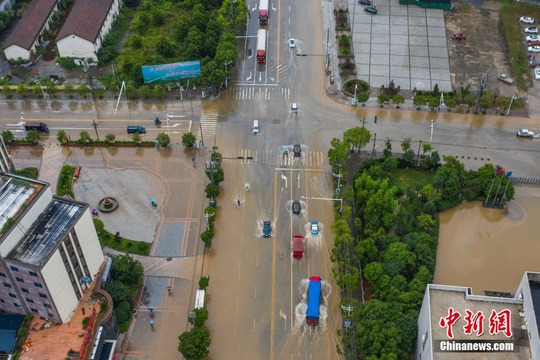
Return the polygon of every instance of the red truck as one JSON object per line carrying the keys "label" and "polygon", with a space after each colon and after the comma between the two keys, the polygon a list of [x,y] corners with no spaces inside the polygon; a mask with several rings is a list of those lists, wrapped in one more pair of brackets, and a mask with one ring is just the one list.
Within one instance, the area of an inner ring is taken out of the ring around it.
{"label": "red truck", "polygon": [[303,240],[303,236],[299,234],[297,234],[293,236],[293,258],[297,260],[301,260],[303,258],[304,248]]}
{"label": "red truck", "polygon": [[260,0],[259,11],[259,21],[260,25],[266,25],[268,24],[269,12],[269,0]]}

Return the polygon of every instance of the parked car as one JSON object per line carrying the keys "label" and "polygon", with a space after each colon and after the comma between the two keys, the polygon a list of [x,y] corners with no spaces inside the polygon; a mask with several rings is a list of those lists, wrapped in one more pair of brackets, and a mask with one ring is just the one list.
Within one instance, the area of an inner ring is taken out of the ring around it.
{"label": "parked car", "polygon": [[319,234],[319,230],[318,221],[314,221],[316,220],[312,221],[311,220],[310,231],[312,235],[317,235]]}
{"label": "parked car", "polygon": [[525,28],[524,32],[526,33],[533,34],[538,34],[539,32],[537,27],[527,27],[529,28]]}
{"label": "parked car", "polygon": [[529,42],[530,41],[540,41],[540,36],[538,35],[529,35],[531,36],[526,36],[525,41]]}
{"label": "parked car", "polygon": [[530,46],[526,49],[530,52],[540,52],[540,46]]}
{"label": "parked car", "polygon": [[531,41],[527,42],[527,46],[540,46],[540,40],[538,41]]}
{"label": "parked car", "polygon": [[358,4],[370,6],[372,4],[371,1],[372,0],[358,0]]}
{"label": "parked car", "polygon": [[289,48],[295,48],[296,46],[296,40],[292,38],[290,40],[289,38],[288,45],[289,43]]}
{"label": "parked car", "polygon": [[295,144],[297,145],[294,145],[293,149],[294,157],[301,157],[301,146],[299,144]]}
{"label": "parked car", "polygon": [[271,222],[267,220],[268,221],[263,221],[263,236],[266,237],[270,237],[271,235],[272,228],[271,227]]}
{"label": "parked car", "polygon": [[301,205],[299,201],[293,201],[292,206],[292,210],[293,214],[298,215],[300,214],[301,210]]}
{"label": "parked car", "polygon": [[535,78],[536,80],[540,80],[540,68],[535,68]]}
{"label": "parked car", "polygon": [[533,138],[533,137],[535,134],[527,129],[522,129],[517,131],[516,136],[519,137]]}
{"label": "parked car", "polygon": [[372,15],[377,14],[377,10],[375,6],[367,6],[364,8],[364,12],[366,12],[372,14]]}
{"label": "parked car", "polygon": [[458,33],[460,34],[454,34],[451,36],[453,40],[466,40],[467,36],[464,34]]}
{"label": "parked car", "polygon": [[520,17],[519,20],[520,22],[528,24],[532,24],[534,23],[534,19],[530,17]]}

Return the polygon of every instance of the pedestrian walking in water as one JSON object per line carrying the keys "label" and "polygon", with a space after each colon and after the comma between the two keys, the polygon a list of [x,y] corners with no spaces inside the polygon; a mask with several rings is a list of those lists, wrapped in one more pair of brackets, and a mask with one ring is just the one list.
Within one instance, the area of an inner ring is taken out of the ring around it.
{"label": "pedestrian walking in water", "polygon": [[153,320],[149,320],[151,321],[149,322],[152,329],[154,329],[154,321]]}
{"label": "pedestrian walking in water", "polygon": [[167,286],[167,290],[170,294],[171,290],[171,286]]}

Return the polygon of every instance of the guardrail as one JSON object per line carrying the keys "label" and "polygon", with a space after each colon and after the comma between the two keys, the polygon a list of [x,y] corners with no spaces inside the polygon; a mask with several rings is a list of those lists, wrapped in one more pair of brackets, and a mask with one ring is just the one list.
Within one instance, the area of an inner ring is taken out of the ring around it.
{"label": "guardrail", "polygon": [[509,179],[512,184],[515,185],[535,186],[540,186],[540,178],[536,178],[520,177],[511,176]]}

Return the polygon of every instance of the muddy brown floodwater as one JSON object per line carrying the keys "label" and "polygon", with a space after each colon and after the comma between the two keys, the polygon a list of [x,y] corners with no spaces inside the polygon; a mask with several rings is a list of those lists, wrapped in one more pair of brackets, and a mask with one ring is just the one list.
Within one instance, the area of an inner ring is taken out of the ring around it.
{"label": "muddy brown floodwater", "polygon": [[540,262],[537,257],[540,252],[540,240],[538,236],[538,220],[540,216],[540,188],[516,188],[515,199],[510,202],[507,210],[499,210],[483,208],[480,202],[465,203],[440,214],[440,232],[434,283],[472,287],[474,294],[482,295],[486,291],[496,291],[514,293],[525,271],[540,271]]}

